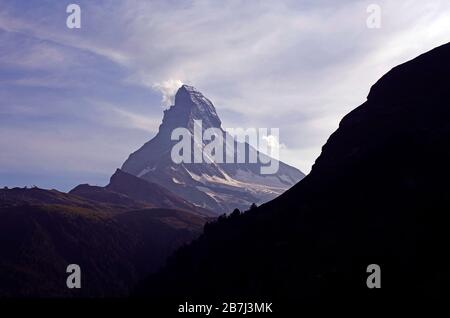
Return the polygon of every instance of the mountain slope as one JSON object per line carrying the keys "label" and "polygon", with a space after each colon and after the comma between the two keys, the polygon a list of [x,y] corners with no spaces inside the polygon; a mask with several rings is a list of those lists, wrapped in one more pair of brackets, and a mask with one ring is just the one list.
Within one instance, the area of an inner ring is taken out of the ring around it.
{"label": "mountain slope", "polygon": [[[104,196],[103,188],[98,189],[102,194],[103,202],[98,202],[70,194],[40,189],[16,189],[0,190],[0,297],[90,297],[125,296],[137,281],[160,267],[173,250],[198,236],[206,220],[197,214],[182,210],[149,208],[144,204],[137,202],[129,203],[130,198],[124,198],[115,193]],[[81,266],[82,280],[82,288],[76,291],[66,288],[66,267],[70,264],[77,264]],[[117,200],[117,204],[110,201]]]}
{"label": "mountain slope", "polygon": [[[450,91],[447,86],[450,72],[450,44],[446,44],[395,68],[380,79],[372,88],[366,102],[343,118],[337,131],[331,135],[310,174],[300,182],[275,200],[241,215],[234,215],[207,226],[203,235],[189,246],[178,251],[165,269],[142,284],[138,294],[163,298],[197,296],[201,299],[220,301],[229,296],[252,300],[261,299],[278,302],[278,308],[295,309],[301,304],[320,303],[332,303],[351,306],[364,304],[378,306],[388,303],[397,304],[404,299],[409,305],[412,300],[445,302],[448,297],[450,285],[450,265],[448,255],[450,217],[448,213],[450,205],[448,181],[450,177],[450,107]],[[366,284],[368,264],[380,264],[382,288],[378,290],[367,289]]]}
{"label": "mountain slope", "polygon": [[[176,164],[172,161],[171,154],[172,147],[178,142],[171,140],[172,131],[176,128],[186,128],[194,136],[194,120],[202,120],[202,132],[209,128],[218,128],[225,138],[225,132],[221,126],[221,122],[212,103],[205,97],[191,86],[183,85],[176,94],[174,105],[164,112],[164,118],[157,135],[129,157],[123,165],[122,170],[146,180],[159,184],[198,206],[220,213],[230,213],[234,208],[247,209],[253,203],[260,204],[276,197],[305,176],[302,172],[281,162],[277,173],[270,175],[261,175],[261,163],[249,163],[247,159],[246,163],[186,163]],[[201,145],[194,143],[193,147],[199,148],[205,146],[204,141]],[[245,144],[247,154],[252,149],[249,145]]]}
{"label": "mountain slope", "polygon": [[86,185],[80,185],[70,191],[70,194],[74,194],[94,201],[120,204],[129,210],[133,208],[164,208],[184,210],[204,216],[214,216],[212,212],[196,206],[157,184],[149,182],[117,169],[117,170],[111,178],[109,184],[105,187],[97,187]]}

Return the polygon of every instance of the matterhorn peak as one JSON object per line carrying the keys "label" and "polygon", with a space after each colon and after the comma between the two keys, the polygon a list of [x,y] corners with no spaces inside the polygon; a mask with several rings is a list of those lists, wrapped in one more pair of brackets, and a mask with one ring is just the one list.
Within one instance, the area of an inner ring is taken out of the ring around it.
{"label": "matterhorn peak", "polygon": [[[204,134],[208,128],[218,128],[225,132],[221,127],[221,122],[211,101],[195,88],[188,85],[181,85],[175,95],[175,100],[172,106],[164,112],[163,122],[156,136],[131,155],[122,167],[123,171],[168,189],[197,206],[211,210],[219,214],[232,212],[236,207],[243,210],[248,209],[252,203],[260,204],[268,201],[279,195],[304,177],[304,173],[279,161],[279,170],[273,175],[265,175],[261,173],[263,163],[235,162],[208,162],[204,160],[197,162],[175,162],[172,156],[173,147],[180,142],[177,138],[173,139],[173,132],[181,128],[186,128],[195,139],[196,124],[200,121],[200,126]],[[191,140],[187,142],[195,149],[203,150],[204,143]],[[243,150],[236,149],[236,159],[239,152]],[[247,143],[244,149],[251,149]]]}
{"label": "matterhorn peak", "polygon": [[161,129],[173,129],[179,127],[184,127],[189,129],[193,127],[194,120],[202,120],[204,128],[216,127],[217,128],[221,128],[221,122],[218,116],[215,108],[211,101],[207,98],[198,90],[192,86],[186,85],[182,85],[175,94],[175,102],[170,108],[164,111],[163,125],[162,125]]}
{"label": "matterhorn peak", "polygon": [[211,101],[207,98],[198,90],[192,86],[186,85],[182,85],[178,90],[175,96],[175,102],[174,106],[180,105],[181,106],[194,106],[202,108],[212,113],[217,117],[216,111]]}

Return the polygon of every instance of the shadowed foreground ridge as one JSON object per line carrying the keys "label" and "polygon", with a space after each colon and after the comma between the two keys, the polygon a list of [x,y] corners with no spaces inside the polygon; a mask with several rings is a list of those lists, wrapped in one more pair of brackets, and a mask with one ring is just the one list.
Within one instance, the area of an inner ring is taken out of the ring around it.
{"label": "shadowed foreground ridge", "polygon": [[[57,298],[86,297],[113,297],[126,296],[137,281],[158,269],[175,249],[197,237],[207,219],[195,209],[189,209],[189,205],[166,190],[150,184],[141,186],[137,192],[133,185],[146,181],[117,172],[108,187],[79,186],[70,193],[62,193],[56,190],[30,189],[0,189],[0,298],[30,297]],[[69,264],[78,264],[82,270],[82,289],[68,289],[66,285],[67,274],[66,269]],[[122,188],[127,188],[127,194],[119,192]],[[154,192],[161,197],[151,197]],[[155,202],[162,205],[155,207]]]}
{"label": "shadowed foreground ridge", "polygon": [[[284,300],[292,304],[335,301],[352,304],[355,300],[368,301],[393,301],[401,299],[444,300],[450,289],[450,268],[448,258],[448,248],[450,241],[449,218],[450,106],[450,44],[446,44],[392,69],[373,86],[366,102],[344,117],[337,131],[331,135],[309,175],[278,198],[258,208],[241,215],[235,214],[206,227],[204,235],[187,247],[180,249],[161,272],[142,283],[137,293],[140,296],[154,296],[169,299],[173,297],[223,300],[225,296],[258,296]],[[369,264],[380,264],[382,289],[372,291],[366,287],[366,269]]]}

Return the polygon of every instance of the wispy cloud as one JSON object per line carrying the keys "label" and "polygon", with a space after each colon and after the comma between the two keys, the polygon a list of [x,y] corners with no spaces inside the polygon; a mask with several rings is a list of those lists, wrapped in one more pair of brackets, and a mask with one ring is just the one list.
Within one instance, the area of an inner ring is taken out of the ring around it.
{"label": "wispy cloud", "polygon": [[99,112],[98,118],[104,122],[104,124],[127,129],[136,129],[155,134],[158,130],[161,120],[160,118],[152,118],[147,115],[139,114],[128,110],[123,106],[116,105],[108,102],[98,101],[89,101],[93,107],[96,107]]}

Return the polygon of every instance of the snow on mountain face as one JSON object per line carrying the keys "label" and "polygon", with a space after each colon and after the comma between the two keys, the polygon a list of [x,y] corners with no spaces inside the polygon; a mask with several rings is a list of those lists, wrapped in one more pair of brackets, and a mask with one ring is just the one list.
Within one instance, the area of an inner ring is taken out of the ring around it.
{"label": "snow on mountain face", "polygon": [[[221,127],[221,122],[212,103],[201,93],[191,86],[183,85],[176,93],[174,105],[164,111],[164,118],[156,136],[131,155],[122,166],[123,171],[163,186],[196,205],[212,210],[219,214],[231,212],[235,207],[245,211],[252,203],[261,204],[278,196],[303,178],[304,174],[295,168],[280,162],[278,172],[270,175],[261,174],[261,163],[220,163],[214,162],[188,163],[184,162],[177,164],[171,159],[171,150],[178,140],[171,140],[172,131],[176,128],[182,127],[194,134],[195,121],[202,120],[202,133],[209,128],[217,128],[225,136],[225,132]],[[204,147],[206,143],[201,140],[200,144],[193,142],[193,147]],[[254,149],[245,143],[246,150]],[[238,146],[235,151],[240,151]]]}

